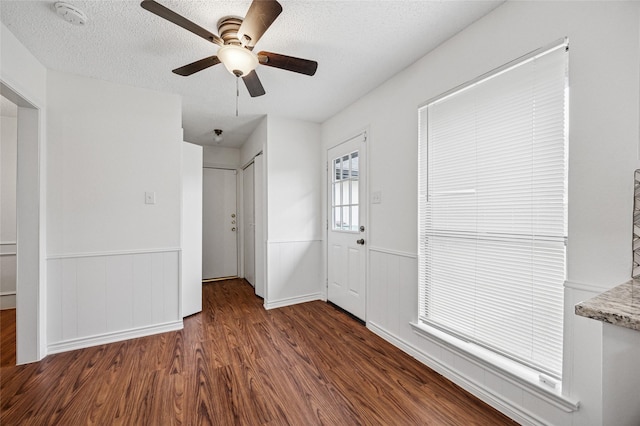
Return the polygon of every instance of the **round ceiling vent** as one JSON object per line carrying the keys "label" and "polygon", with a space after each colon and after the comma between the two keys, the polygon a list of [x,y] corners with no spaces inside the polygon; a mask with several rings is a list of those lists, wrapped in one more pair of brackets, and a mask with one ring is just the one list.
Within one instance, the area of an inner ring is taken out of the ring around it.
{"label": "round ceiling vent", "polygon": [[54,6],[57,14],[62,18],[68,22],[74,25],[82,26],[86,24],[87,19],[86,15],[78,8],[68,3],[62,2],[58,2],[54,4]]}

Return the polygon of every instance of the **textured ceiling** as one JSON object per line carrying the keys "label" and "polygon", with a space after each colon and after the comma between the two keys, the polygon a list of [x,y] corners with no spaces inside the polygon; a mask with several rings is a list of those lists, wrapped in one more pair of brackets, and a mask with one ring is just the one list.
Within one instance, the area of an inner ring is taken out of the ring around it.
{"label": "textured ceiling", "polygon": [[[282,13],[257,44],[256,51],[265,50],[319,61],[317,74],[312,77],[259,65],[257,72],[267,92],[265,96],[251,99],[241,81],[239,104],[240,117],[235,117],[236,99],[235,79],[221,64],[188,77],[179,77],[170,70],[216,53],[217,46],[142,9],[139,0],[119,0],[67,1],[86,13],[89,22],[84,26],[73,26],[57,16],[52,1],[2,1],[0,5],[0,21],[48,68],[114,82],[180,94],[183,100],[183,124],[185,140],[204,145],[213,145],[213,128],[224,129],[224,146],[240,146],[265,114],[322,122],[338,112],[455,34],[499,5],[503,1],[354,1],[350,0],[322,1],[279,0],[283,7]],[[244,16],[251,1],[217,1],[157,0],[162,4],[216,34],[216,23],[221,17],[229,15]]]}

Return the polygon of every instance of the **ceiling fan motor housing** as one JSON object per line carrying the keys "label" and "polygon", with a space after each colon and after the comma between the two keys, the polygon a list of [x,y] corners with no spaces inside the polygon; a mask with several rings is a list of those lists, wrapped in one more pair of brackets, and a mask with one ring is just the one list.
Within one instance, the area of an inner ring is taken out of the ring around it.
{"label": "ceiling fan motor housing", "polygon": [[225,45],[241,45],[240,41],[238,38],[238,32],[243,20],[242,18],[234,16],[227,16],[220,19],[217,24],[219,36],[223,39]]}

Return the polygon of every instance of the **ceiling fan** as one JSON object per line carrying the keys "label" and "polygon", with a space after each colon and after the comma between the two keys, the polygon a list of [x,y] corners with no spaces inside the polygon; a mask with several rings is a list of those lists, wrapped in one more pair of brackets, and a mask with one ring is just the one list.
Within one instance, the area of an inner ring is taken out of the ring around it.
{"label": "ceiling fan", "polygon": [[183,76],[188,76],[220,63],[224,64],[227,70],[238,78],[242,77],[249,93],[253,97],[264,95],[265,91],[255,69],[259,64],[303,74],[313,76],[317,69],[318,62],[265,51],[253,53],[253,49],[256,44],[282,11],[282,6],[275,0],[254,0],[250,6],[244,19],[231,16],[221,18],[217,25],[220,36],[214,34],[153,0],[142,0],[141,6],[152,13],[173,23],[203,38],[212,43],[220,46],[216,55],[205,58],[173,70],[174,73]]}

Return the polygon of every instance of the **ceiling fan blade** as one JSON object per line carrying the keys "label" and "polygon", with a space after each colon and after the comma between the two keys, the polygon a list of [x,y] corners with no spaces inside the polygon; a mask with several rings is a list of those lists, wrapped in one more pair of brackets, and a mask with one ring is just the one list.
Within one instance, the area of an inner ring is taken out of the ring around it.
{"label": "ceiling fan blade", "polygon": [[143,0],[141,3],[141,7],[153,13],[158,16],[167,20],[201,37],[213,43],[220,45],[224,44],[222,39],[216,35],[160,4],[153,0]]}
{"label": "ceiling fan blade", "polygon": [[179,75],[184,76],[189,76],[193,74],[220,63],[220,61],[217,56],[211,56],[189,64],[179,68],[173,70],[172,72]]}
{"label": "ceiling fan blade", "polygon": [[317,69],[318,63],[314,61],[293,57],[265,51],[262,51],[258,53],[260,64],[312,76],[314,75]]}
{"label": "ceiling fan blade", "polygon": [[251,96],[252,97],[256,97],[264,95],[266,93],[258,76],[254,69],[253,71],[242,78]]}
{"label": "ceiling fan blade", "polygon": [[245,47],[252,48],[275,20],[282,11],[282,6],[275,0],[254,0],[251,5],[238,31],[238,38]]}

